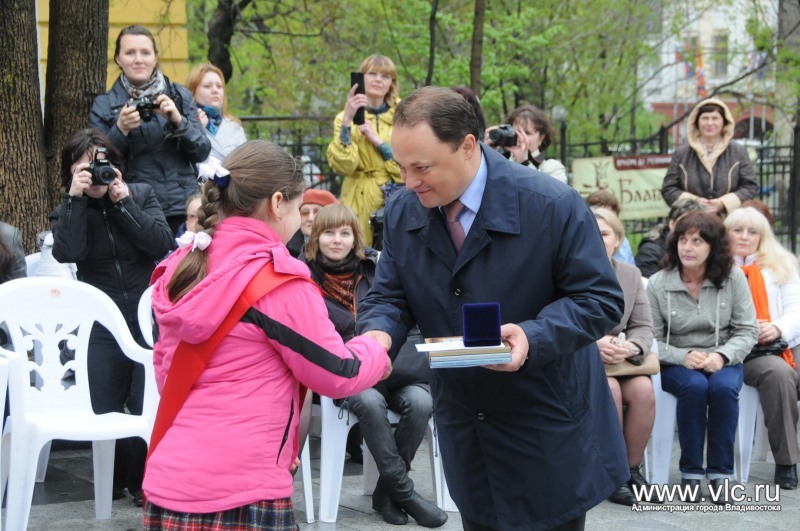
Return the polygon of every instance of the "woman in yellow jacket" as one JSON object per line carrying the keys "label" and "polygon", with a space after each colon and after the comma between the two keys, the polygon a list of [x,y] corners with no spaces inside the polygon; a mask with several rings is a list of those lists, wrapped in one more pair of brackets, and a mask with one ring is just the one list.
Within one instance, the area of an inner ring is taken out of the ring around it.
{"label": "woman in yellow jacket", "polygon": [[[344,177],[340,201],[353,209],[356,213],[366,238],[366,245],[372,245],[373,233],[370,223],[370,215],[383,206],[384,198],[382,187],[391,182],[402,183],[399,168],[393,159],[390,142],[394,112],[399,99],[396,69],[392,60],[382,55],[371,55],[360,65],[360,71],[364,74],[365,94],[356,94],[356,84],[351,87],[344,110],[337,115],[334,121],[334,139],[329,145],[327,151],[328,162],[333,170]],[[365,122],[362,126],[353,124],[353,118],[360,107],[366,107]]]}

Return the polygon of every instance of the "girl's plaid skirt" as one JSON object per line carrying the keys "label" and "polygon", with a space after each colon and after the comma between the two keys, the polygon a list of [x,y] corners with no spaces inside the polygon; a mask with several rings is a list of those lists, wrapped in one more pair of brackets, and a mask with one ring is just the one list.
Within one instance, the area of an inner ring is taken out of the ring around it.
{"label": "girl's plaid skirt", "polygon": [[264,500],[241,507],[215,513],[180,513],[161,508],[148,501],[145,506],[144,531],[241,531],[248,530],[281,531],[295,531],[300,530],[295,520],[293,506],[290,498],[273,500]]}

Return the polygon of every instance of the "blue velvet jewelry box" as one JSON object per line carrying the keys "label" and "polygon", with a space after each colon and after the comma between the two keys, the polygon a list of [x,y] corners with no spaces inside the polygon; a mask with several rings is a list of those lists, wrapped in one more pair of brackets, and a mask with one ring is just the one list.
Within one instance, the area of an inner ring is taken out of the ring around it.
{"label": "blue velvet jewelry box", "polygon": [[462,308],[463,342],[465,347],[498,346],[501,342],[501,335],[500,331],[501,325],[500,304],[495,302],[487,303],[472,303],[464,304]]}

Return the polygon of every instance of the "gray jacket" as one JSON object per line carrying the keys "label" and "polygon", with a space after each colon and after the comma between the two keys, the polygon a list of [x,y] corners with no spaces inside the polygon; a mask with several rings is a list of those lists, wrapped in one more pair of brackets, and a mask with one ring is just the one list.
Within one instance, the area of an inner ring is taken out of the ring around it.
{"label": "gray jacket", "polygon": [[13,263],[11,273],[11,278],[13,279],[26,277],[27,270],[24,249],[18,229],[4,222],[0,222],[0,238],[9,248],[13,255]]}
{"label": "gray jacket", "polygon": [[699,300],[695,300],[682,281],[677,268],[662,270],[650,277],[647,289],[652,311],[654,328],[662,364],[681,365],[689,351],[718,352],[728,359],[731,365],[741,363],[758,340],[758,330],[755,311],[746,277],[739,267],[733,267],[729,277],[724,283],[721,290],[717,290],[711,281],[705,280],[701,288]]}
{"label": "gray jacket", "polygon": [[176,128],[170,121],[154,112],[151,122],[142,122],[140,127],[124,135],[116,124],[120,111],[130,98],[118,78],[108,93],[97,96],[93,102],[88,125],[102,131],[121,154],[125,163],[123,174],[128,182],[143,182],[151,185],[166,217],[185,214],[187,198],[199,190],[194,164],[206,160],[212,147],[197,116],[197,108],[190,92],[184,87],[175,83],[168,83],[168,95],[176,104],[183,118],[180,127]]}

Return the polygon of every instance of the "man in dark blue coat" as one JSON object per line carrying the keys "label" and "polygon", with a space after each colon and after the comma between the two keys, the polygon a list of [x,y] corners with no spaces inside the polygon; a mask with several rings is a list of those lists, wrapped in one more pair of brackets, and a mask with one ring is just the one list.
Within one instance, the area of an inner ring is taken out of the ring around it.
{"label": "man in dark blue coat", "polygon": [[[465,530],[583,529],[587,510],[605,499],[629,478],[623,437],[595,341],[621,320],[624,300],[590,210],[575,190],[539,172],[509,161],[477,141],[478,123],[473,110],[460,95],[447,89],[428,87],[415,91],[398,105],[391,145],[407,188],[386,204],[384,246],[373,287],[359,309],[357,330],[382,340],[403,341],[409,328],[417,323],[424,337],[461,335],[463,303],[500,302],[503,338],[512,346],[512,362],[503,366],[433,370],[431,384],[444,468],[450,492],[461,513]],[[459,252],[451,239],[442,208],[458,200],[467,207],[456,221],[467,235]]]}

